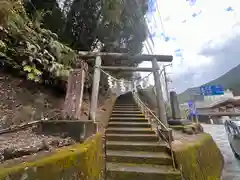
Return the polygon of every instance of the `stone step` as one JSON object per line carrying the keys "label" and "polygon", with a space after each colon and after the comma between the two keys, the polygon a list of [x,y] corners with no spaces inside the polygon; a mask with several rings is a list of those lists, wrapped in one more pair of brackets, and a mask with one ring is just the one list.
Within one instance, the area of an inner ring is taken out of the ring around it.
{"label": "stone step", "polygon": [[113,117],[109,119],[109,122],[148,122],[148,120],[144,118],[133,118],[135,119],[129,118],[120,118],[120,119],[117,117]]}
{"label": "stone step", "polygon": [[140,113],[133,114],[121,113],[112,113],[111,117],[131,117],[129,118],[134,117],[140,118],[138,117],[143,118],[145,117],[144,114]]}
{"label": "stone step", "polygon": [[165,142],[146,142],[126,141],[107,141],[106,144],[106,148],[110,150],[119,150],[136,151],[141,151],[158,152],[169,152],[169,148],[167,146]]}
{"label": "stone step", "polygon": [[154,152],[136,151],[121,151],[107,150],[106,154],[107,156],[107,162],[129,163],[140,164],[145,164],[164,165],[172,165],[172,160],[170,155],[164,152]]}
{"label": "stone step", "polygon": [[151,141],[155,141],[155,143],[159,139],[156,134],[118,134],[108,133],[110,134],[106,134],[106,139],[110,141],[149,141],[147,142]]}
{"label": "stone step", "polygon": [[112,112],[113,111],[125,111],[127,114],[127,111],[139,111],[139,108],[113,108]]}
{"label": "stone step", "polygon": [[127,121],[136,120],[142,122],[140,121],[148,120],[144,117],[110,117],[110,120]]}
{"label": "stone step", "polygon": [[121,104],[116,104],[112,107],[117,108],[138,108],[138,105],[122,104],[120,105]]}
{"label": "stone step", "polygon": [[108,162],[107,165],[107,180],[157,180],[183,180],[179,171],[175,170],[170,166],[156,165],[141,164],[139,165],[135,164],[121,163],[112,163]]}
{"label": "stone step", "polygon": [[118,103],[118,102],[113,105],[115,106],[130,106],[128,107],[133,106],[139,106],[135,103]]}
{"label": "stone step", "polygon": [[127,127],[142,128],[151,128],[151,125],[147,122],[123,122],[117,121],[119,122],[110,122],[108,123],[108,127]]}
{"label": "stone step", "polygon": [[106,130],[106,135],[107,133],[122,134],[155,134],[155,132],[150,128],[111,128],[109,126]]}
{"label": "stone step", "polygon": [[112,111],[112,114],[139,114],[140,113],[141,115],[141,111],[139,110],[135,110],[137,111]]}
{"label": "stone step", "polygon": [[113,105],[122,105],[131,106],[135,106],[138,104],[134,102],[136,101],[131,101],[125,100],[127,101],[115,101],[115,104]]}
{"label": "stone step", "polygon": [[127,106],[115,106],[114,105],[113,110],[140,110],[139,107],[135,106],[129,106],[131,107]]}
{"label": "stone step", "polygon": [[114,105],[113,108],[140,108],[136,105],[133,106],[129,105],[131,106],[125,105]]}

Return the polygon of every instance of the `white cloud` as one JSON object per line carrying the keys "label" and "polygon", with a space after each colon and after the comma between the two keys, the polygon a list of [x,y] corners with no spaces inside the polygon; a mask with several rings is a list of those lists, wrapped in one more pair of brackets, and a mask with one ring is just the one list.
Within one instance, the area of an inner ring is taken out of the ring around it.
{"label": "white cloud", "polygon": [[[168,42],[163,41],[163,39],[158,36],[154,38],[155,46],[153,50],[155,54],[170,54],[174,55],[173,66],[169,71],[173,80],[173,85],[175,84],[180,91],[191,86],[199,85],[199,83],[203,83],[209,79],[203,76],[209,68],[213,68],[216,62],[213,52],[214,50],[219,53],[219,49],[224,50],[222,47],[226,45],[227,40],[236,38],[240,31],[240,26],[236,25],[240,20],[240,11],[239,0],[196,0],[196,4],[192,7],[187,4],[186,0],[162,0],[158,2],[164,26],[164,28],[161,27],[160,19],[157,12],[154,14],[155,18],[158,22],[157,35],[161,33],[163,29],[164,29],[167,36],[176,38],[176,41],[172,40]],[[183,58],[177,57],[173,54],[175,49],[183,49]],[[200,53],[207,46],[211,50],[212,54]],[[230,6],[233,8],[235,12],[228,12],[224,10]],[[192,16],[193,13],[197,13],[202,12],[194,18]],[[182,77],[184,87],[178,82]],[[183,23],[184,19],[187,22]],[[207,74],[211,77],[210,73]],[[188,76],[184,75],[188,74]]]}

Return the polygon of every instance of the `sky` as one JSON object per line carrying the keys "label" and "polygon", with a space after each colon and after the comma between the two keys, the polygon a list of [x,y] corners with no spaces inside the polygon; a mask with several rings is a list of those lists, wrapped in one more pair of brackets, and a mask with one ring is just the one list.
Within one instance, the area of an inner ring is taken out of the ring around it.
{"label": "sky", "polygon": [[[157,6],[155,10],[150,8],[148,12],[153,11],[147,15],[148,25],[153,42],[149,39],[152,52],[148,52],[145,48],[143,53],[163,54],[174,55],[172,66],[167,68],[168,75],[172,82],[169,84],[169,88],[181,92],[191,87],[197,86],[217,78],[236,66],[240,63],[240,4],[239,0],[167,0],[151,0],[156,2]],[[144,63],[139,66],[152,66],[148,63]],[[149,82],[153,82],[153,78],[150,78]]]}

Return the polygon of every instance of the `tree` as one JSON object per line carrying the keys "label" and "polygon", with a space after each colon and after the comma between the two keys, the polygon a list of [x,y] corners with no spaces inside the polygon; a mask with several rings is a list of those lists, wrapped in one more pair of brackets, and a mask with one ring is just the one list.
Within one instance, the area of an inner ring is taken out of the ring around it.
{"label": "tree", "polygon": [[95,37],[94,33],[96,30],[99,18],[100,10],[100,0],[74,0],[71,6],[70,10],[67,15],[66,24],[64,28],[63,38],[73,49],[80,50],[84,50],[86,51],[90,50],[93,43],[95,39]]}
{"label": "tree", "polygon": [[62,27],[64,26],[65,22],[64,14],[59,6],[58,2],[55,0],[25,0],[24,3],[25,1],[24,5],[27,13],[32,20],[36,20],[40,15],[41,17],[43,28],[50,29],[51,31],[60,35],[62,34]]}
{"label": "tree", "polygon": [[144,20],[144,16],[147,8],[143,2],[122,0],[106,0],[102,2],[101,0],[74,0],[68,13],[66,26],[64,34],[65,34],[65,40],[69,42],[74,49],[85,50],[90,50],[95,46],[96,42],[102,42],[102,49],[100,50],[115,52],[127,52],[133,54],[140,53],[142,48],[142,43],[146,38],[146,25]]}
{"label": "tree", "polygon": [[147,0],[134,0],[130,1],[126,0],[69,0],[61,1],[62,9],[57,1],[58,0],[50,0],[46,1],[40,0],[30,0],[25,2],[25,6],[28,13],[33,19],[36,15],[37,11],[44,11],[43,20],[43,27],[49,29],[57,34],[72,48],[76,50],[83,50],[88,51],[93,50],[96,46],[100,44],[100,51],[125,52],[132,54],[137,54],[142,52],[143,42],[146,38],[146,24],[144,18],[144,16],[147,10]]}
{"label": "tree", "polygon": [[[49,29],[58,35],[58,38],[52,33],[44,30],[54,38],[46,46],[47,49],[60,64],[64,67],[75,65],[72,57],[75,56],[74,52],[69,53],[74,55],[65,57],[66,52],[60,51],[55,51],[56,47],[63,47],[58,41],[59,40],[66,44],[75,50],[93,51],[91,50],[96,49],[99,51],[116,52],[121,52],[133,54],[141,53],[143,42],[146,38],[146,24],[144,18],[147,8],[147,0],[80,0],[68,0],[62,1],[60,6],[58,0],[25,0],[25,8],[29,17],[33,20],[37,22],[41,20],[41,25],[36,32],[42,32],[41,28]],[[129,61],[116,61],[113,59],[104,59],[103,65],[126,66],[137,66],[137,63]],[[113,75],[117,77],[130,78],[132,77],[132,73],[115,72]],[[91,83],[92,76],[93,64],[89,64],[89,71],[87,83]],[[103,87],[107,84],[107,80],[100,80]],[[63,58],[58,58],[61,53]],[[46,79],[51,76],[46,76]]]}

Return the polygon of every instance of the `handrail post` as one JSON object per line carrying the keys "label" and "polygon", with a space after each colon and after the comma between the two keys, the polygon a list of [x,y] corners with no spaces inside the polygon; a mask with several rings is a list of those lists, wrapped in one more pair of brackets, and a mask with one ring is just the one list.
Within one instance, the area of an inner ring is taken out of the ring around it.
{"label": "handrail post", "polygon": [[117,82],[116,91],[117,89],[117,96],[120,96],[121,94],[121,84],[119,79]]}
{"label": "handrail post", "polygon": [[92,93],[90,107],[90,119],[94,121],[95,123],[96,121],[96,112],[98,104],[98,97],[99,89],[100,75],[101,71],[100,73],[101,60],[102,61],[100,56],[97,56],[95,61],[94,76],[93,78]]}
{"label": "handrail post", "polygon": [[167,117],[166,115],[166,111],[164,103],[163,95],[161,85],[160,79],[160,75],[158,71],[159,67],[156,59],[154,58],[152,61],[152,65],[153,71],[156,90],[157,99],[158,115],[158,116],[160,120],[164,125],[168,127]]}

